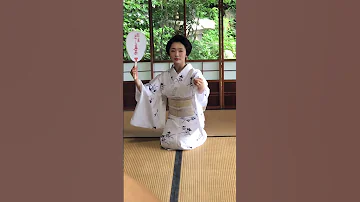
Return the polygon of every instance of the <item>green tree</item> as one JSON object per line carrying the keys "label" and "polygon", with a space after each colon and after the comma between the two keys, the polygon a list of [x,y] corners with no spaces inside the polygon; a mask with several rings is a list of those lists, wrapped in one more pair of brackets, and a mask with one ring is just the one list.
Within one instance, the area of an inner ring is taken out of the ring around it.
{"label": "green tree", "polygon": [[[169,58],[165,50],[167,41],[175,34],[186,34],[193,45],[193,51],[189,58],[193,60],[216,59],[219,57],[219,12],[217,0],[185,0],[186,13],[184,14],[184,9],[183,0],[151,0],[151,7],[153,22],[153,30],[154,56],[155,60],[168,60]],[[126,39],[126,35],[131,31],[135,30],[143,32],[150,43],[149,9],[147,0],[124,0],[124,44]],[[232,51],[235,55],[236,47],[236,42],[235,21],[233,15],[228,15],[231,17],[224,17],[224,49]],[[215,21],[215,29],[211,29],[203,30],[200,40],[198,26],[191,25],[199,25],[200,19],[207,19]],[[225,8],[233,14],[235,13],[236,4],[235,0],[224,0]],[[150,47],[148,45],[143,60],[150,60]],[[124,60],[130,60],[127,54],[125,45],[124,48]],[[186,17],[186,28],[184,29],[184,15]]]}

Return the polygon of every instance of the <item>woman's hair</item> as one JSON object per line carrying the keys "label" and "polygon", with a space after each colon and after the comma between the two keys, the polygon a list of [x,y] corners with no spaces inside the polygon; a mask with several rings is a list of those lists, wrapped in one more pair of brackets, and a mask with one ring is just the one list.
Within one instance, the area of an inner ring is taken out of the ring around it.
{"label": "woman's hair", "polygon": [[181,35],[175,35],[175,36],[171,38],[168,42],[166,46],[166,51],[169,56],[170,54],[170,49],[171,45],[175,42],[179,42],[183,44],[186,50],[186,55],[189,56],[189,53],[190,55],[192,49],[192,45],[189,40],[185,37]]}

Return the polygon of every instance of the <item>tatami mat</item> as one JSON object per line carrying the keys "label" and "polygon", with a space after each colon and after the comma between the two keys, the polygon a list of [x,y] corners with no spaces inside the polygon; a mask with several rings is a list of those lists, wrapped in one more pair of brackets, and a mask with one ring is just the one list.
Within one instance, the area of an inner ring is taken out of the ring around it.
{"label": "tatami mat", "polygon": [[236,136],[236,110],[206,110],[205,113],[205,129],[209,137],[210,136]]}
{"label": "tatami mat", "polygon": [[175,155],[175,151],[167,151],[160,148],[160,142],[159,138],[124,138],[124,172],[128,175],[133,178],[146,187],[157,197],[162,201],[168,202],[170,198],[173,174]]}
{"label": "tatami mat", "polygon": [[182,157],[181,173],[179,195],[179,202],[236,202],[236,137],[209,137],[204,145],[192,151],[184,151]]}
{"label": "tatami mat", "polygon": [[[209,136],[236,136],[236,110],[205,110],[205,129]],[[162,130],[145,129],[137,127],[132,126],[130,123],[131,118],[133,114],[133,111],[124,111],[124,137],[161,137]]]}

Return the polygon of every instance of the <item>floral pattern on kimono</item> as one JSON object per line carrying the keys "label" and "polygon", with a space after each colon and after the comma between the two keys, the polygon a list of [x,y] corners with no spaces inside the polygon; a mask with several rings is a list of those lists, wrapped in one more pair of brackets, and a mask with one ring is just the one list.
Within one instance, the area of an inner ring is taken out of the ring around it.
{"label": "floral pattern on kimono", "polygon": [[[161,146],[166,149],[173,150],[190,150],[198,147],[205,143],[207,136],[205,129],[204,131],[205,122],[204,109],[207,105],[210,92],[207,81],[203,76],[200,70],[193,68],[191,64],[187,64],[181,72],[177,73],[173,67],[159,75],[146,84],[141,84],[142,88],[141,93],[136,87],[136,93],[135,98],[137,103],[131,123],[134,126],[146,128],[163,129],[163,132],[160,138]],[[179,117],[169,114],[166,120],[166,111],[167,99],[185,99],[191,99],[191,107],[194,112],[193,115],[186,117]],[[202,78],[206,89],[200,94],[196,85],[194,85],[194,78]]]}

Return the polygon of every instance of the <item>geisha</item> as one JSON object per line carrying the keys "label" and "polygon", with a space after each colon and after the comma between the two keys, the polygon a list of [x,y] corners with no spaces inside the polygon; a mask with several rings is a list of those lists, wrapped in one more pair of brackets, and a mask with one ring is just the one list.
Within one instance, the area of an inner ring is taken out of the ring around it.
{"label": "geisha", "polygon": [[[168,150],[189,150],[194,149],[204,144],[207,138],[207,134],[204,129],[205,123],[205,119],[204,112],[206,108],[210,91],[206,80],[200,70],[193,68],[191,64],[185,62],[192,49],[192,45],[186,37],[180,35],[176,35],[168,41],[166,48],[167,53],[170,57],[173,63],[171,68],[152,79],[149,83],[145,84],[138,78],[137,67],[135,66],[131,69],[131,74],[134,79],[136,87],[135,98],[137,104],[131,122],[133,126],[145,128],[164,129],[160,138],[161,147]],[[166,119],[167,104],[169,108],[167,117]]]}

